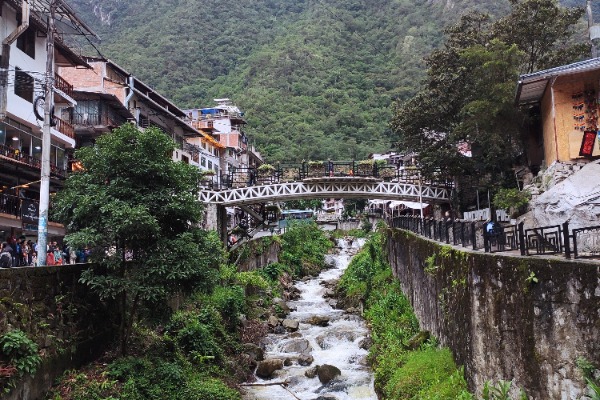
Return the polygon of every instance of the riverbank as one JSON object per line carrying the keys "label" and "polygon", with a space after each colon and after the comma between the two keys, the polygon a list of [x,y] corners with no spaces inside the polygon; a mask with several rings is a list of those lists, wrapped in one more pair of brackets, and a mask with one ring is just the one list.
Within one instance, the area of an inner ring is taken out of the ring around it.
{"label": "riverbank", "polygon": [[260,357],[259,341],[268,331],[268,318],[280,311],[279,298],[285,297],[286,289],[293,277],[300,277],[316,273],[324,267],[324,256],[332,245],[330,239],[314,224],[307,224],[289,229],[281,239],[280,262],[252,271],[238,271],[237,266],[228,263],[225,251],[213,249],[217,284],[209,289],[196,290],[191,296],[156,303],[153,308],[144,309],[135,325],[129,355],[121,357],[109,351],[97,362],[77,371],[70,371],[48,395],[49,400],[100,400],[109,398],[133,400],[187,400],[191,399],[240,400],[238,385],[251,377]]}
{"label": "riverbank", "polygon": [[375,371],[375,389],[380,399],[400,399],[441,400],[472,399],[461,369],[456,366],[448,349],[439,347],[435,338],[427,332],[420,331],[418,322],[408,300],[402,293],[399,282],[392,276],[391,269],[382,256],[382,234],[376,233],[371,237],[362,250],[352,261],[338,284],[337,291],[339,298],[338,306],[343,308],[354,307],[364,307],[364,315],[371,329],[372,343],[369,354],[369,360]]}

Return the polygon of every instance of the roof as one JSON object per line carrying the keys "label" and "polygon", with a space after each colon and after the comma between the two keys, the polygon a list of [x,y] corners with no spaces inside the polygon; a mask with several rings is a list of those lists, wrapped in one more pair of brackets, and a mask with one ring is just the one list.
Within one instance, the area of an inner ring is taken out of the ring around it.
{"label": "roof", "polygon": [[529,74],[521,75],[519,79],[515,101],[516,105],[521,105],[532,104],[540,102],[547,87],[549,81],[558,77],[578,74],[591,71],[600,70],[600,57],[578,62],[549,69],[536,72]]}

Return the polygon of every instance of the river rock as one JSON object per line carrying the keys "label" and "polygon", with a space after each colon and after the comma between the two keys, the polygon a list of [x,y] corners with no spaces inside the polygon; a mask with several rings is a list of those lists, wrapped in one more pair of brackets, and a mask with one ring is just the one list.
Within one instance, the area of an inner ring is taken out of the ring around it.
{"label": "river rock", "polygon": [[288,330],[293,332],[297,331],[299,327],[299,323],[297,320],[289,319],[284,319],[282,323],[282,326]]}
{"label": "river rock", "polygon": [[283,326],[279,325],[278,325],[271,331],[275,334],[281,335],[287,333],[286,329]]}
{"label": "river rock", "polygon": [[340,369],[331,365],[325,364],[317,368],[317,374],[319,379],[322,384],[327,384],[335,378],[341,375]]}
{"label": "river rock", "polygon": [[272,301],[273,306],[277,309],[278,308],[280,309],[282,314],[286,315],[289,314],[290,310],[286,303],[283,299],[279,298],[274,298]]}
{"label": "river rock", "polygon": [[341,331],[325,332],[319,335],[315,339],[316,341],[322,349],[327,349],[330,347],[333,340],[340,341],[344,340],[352,342],[356,339],[356,333],[351,331],[343,330],[339,330]]}
{"label": "river rock", "polygon": [[366,350],[369,350],[372,345],[373,345],[373,341],[371,337],[366,337],[362,339],[361,339],[359,343],[358,344],[359,348]]}
{"label": "river rock", "polygon": [[322,395],[316,398],[318,399],[315,400],[338,400],[336,399],[338,398],[333,395]]}
{"label": "river rock", "polygon": [[318,366],[315,366],[306,370],[304,375],[308,378],[311,379],[315,378],[317,375]]}
{"label": "river rock", "polygon": [[307,323],[315,326],[319,326],[324,327],[328,325],[330,320],[328,317],[322,316],[313,316],[304,321]]}
{"label": "river rock", "polygon": [[265,379],[270,379],[274,371],[282,369],[284,365],[283,360],[279,359],[266,359],[268,360],[261,361],[258,365],[256,372],[256,376]]}
{"label": "river rock", "polygon": [[314,361],[314,357],[308,354],[301,354],[298,358],[298,364],[302,366],[307,366],[311,365]]}
{"label": "river rock", "polygon": [[242,345],[243,353],[244,353],[250,356],[250,358],[256,361],[263,361],[264,359],[264,350],[260,347],[252,343],[246,343]]}
{"label": "river rock", "polygon": [[293,339],[289,341],[289,342],[282,346],[281,351],[285,353],[296,353],[307,354],[311,352],[312,348],[308,340],[304,339]]}
{"label": "river rock", "polygon": [[286,358],[283,363],[285,367],[286,366],[291,366],[292,364],[292,360],[290,358]]}
{"label": "river rock", "polygon": [[335,291],[332,289],[328,289],[330,288],[326,289],[323,295],[324,298],[328,298],[335,297]]}
{"label": "river rock", "polygon": [[430,332],[428,331],[421,331],[415,335],[411,338],[409,340],[407,345],[409,349],[414,350],[418,349],[421,345],[425,343],[430,337]]}
{"label": "river rock", "polygon": [[268,324],[270,327],[274,327],[278,326],[280,321],[279,320],[276,316],[272,315],[268,317]]}

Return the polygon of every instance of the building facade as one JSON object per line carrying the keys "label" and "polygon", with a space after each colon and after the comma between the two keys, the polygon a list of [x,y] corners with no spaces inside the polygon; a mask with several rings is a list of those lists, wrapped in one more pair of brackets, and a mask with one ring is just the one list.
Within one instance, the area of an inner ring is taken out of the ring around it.
{"label": "building facade", "polygon": [[[73,126],[62,118],[55,110],[76,105],[73,89],[60,74],[56,73],[51,79],[46,79],[48,10],[44,2],[32,2],[13,0],[5,0],[0,3],[0,38],[2,42],[2,54],[0,60],[0,239],[4,237],[25,235],[34,237],[37,233],[37,220],[41,167],[44,88],[49,81],[53,86],[55,109],[51,127],[51,164],[50,193],[60,189],[65,178],[70,154],[76,143]],[[59,6],[58,13],[65,17],[63,24],[57,26],[54,44],[54,71],[58,67],[88,68],[86,62],[62,42],[62,30],[74,26],[85,34],[94,35],[86,26],[81,23],[68,7]],[[61,236],[65,232],[61,225],[50,222],[48,232],[50,236]]]}

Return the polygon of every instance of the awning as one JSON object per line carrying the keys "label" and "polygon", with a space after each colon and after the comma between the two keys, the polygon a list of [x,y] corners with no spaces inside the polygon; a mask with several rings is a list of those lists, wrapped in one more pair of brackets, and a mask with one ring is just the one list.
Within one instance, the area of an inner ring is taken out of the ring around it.
{"label": "awning", "polygon": [[390,208],[395,208],[401,206],[402,206],[413,209],[419,209],[423,208],[423,209],[429,206],[429,204],[425,203],[414,202],[406,201],[391,201],[389,205]]}

